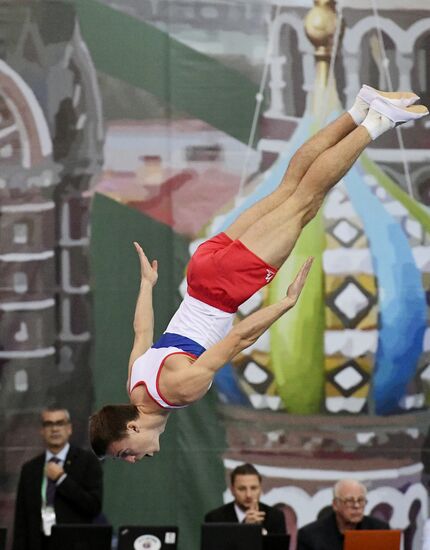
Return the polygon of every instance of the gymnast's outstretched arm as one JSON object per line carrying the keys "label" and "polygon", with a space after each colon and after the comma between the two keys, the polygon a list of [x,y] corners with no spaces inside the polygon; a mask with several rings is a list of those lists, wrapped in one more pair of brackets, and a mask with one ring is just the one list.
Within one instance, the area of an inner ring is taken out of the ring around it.
{"label": "gymnast's outstretched arm", "polygon": [[129,361],[129,367],[128,371],[130,376],[131,367],[136,359],[144,353],[153,344],[154,317],[152,299],[152,290],[158,279],[158,265],[157,260],[153,260],[151,264],[140,246],[137,242],[133,242],[139,257],[141,272],[141,279],[139,292],[136,305],[133,325],[134,331],[134,342]]}

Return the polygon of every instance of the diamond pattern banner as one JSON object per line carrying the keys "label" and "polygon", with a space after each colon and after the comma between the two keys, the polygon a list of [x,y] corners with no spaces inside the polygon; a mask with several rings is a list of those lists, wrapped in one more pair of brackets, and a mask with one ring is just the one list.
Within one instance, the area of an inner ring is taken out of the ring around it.
{"label": "diamond pattern banner", "polygon": [[341,183],[330,194],[326,202],[324,210],[326,234],[326,248],[324,252],[325,288],[325,406],[328,411],[338,413],[344,411],[358,413],[366,409],[370,389],[369,385],[374,364],[375,340],[375,330],[377,326],[377,287],[372,268],[368,243],[362,223],[349,198],[346,188]]}

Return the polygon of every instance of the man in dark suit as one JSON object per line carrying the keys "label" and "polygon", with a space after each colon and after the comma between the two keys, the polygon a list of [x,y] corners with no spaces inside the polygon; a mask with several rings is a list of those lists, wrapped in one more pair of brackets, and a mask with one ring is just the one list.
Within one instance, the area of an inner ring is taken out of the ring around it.
{"label": "man in dark suit", "polygon": [[286,534],[286,528],[284,514],[278,509],[265,505],[259,501],[262,491],[261,476],[254,466],[250,464],[244,464],[237,467],[232,471],[230,476],[231,484],[231,491],[234,497],[234,501],[221,507],[207,513],[205,517],[205,522],[222,523],[227,522],[253,524],[262,524],[263,534]]}
{"label": "man in dark suit", "polygon": [[66,409],[46,409],[41,414],[41,434],[46,447],[46,451],[23,465],[19,481],[16,500],[13,545],[13,550],[59,550],[50,548],[50,530],[54,523],[91,523],[101,510],[102,500],[102,471],[100,463],[93,453],[71,445],[69,441],[72,431],[70,416]]}
{"label": "man in dark suit", "polygon": [[389,525],[381,520],[363,515],[367,501],[367,488],[361,483],[355,480],[345,479],[338,481],[334,487],[334,497],[332,503],[332,511],[321,518],[301,528],[298,532],[298,539],[297,550],[342,550],[345,530],[357,529],[366,530],[389,529]]}

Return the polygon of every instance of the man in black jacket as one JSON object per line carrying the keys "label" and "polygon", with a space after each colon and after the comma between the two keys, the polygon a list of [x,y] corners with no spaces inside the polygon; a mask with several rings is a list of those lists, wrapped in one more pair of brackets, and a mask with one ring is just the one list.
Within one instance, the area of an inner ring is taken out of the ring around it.
{"label": "man in black jacket", "polygon": [[275,508],[265,505],[259,501],[262,492],[261,477],[259,473],[253,465],[249,464],[244,464],[235,468],[231,473],[231,490],[235,500],[232,502],[207,513],[205,517],[205,522],[210,523],[237,522],[251,524],[262,524],[263,534],[272,534],[276,533],[285,534],[286,530],[284,514]]}
{"label": "man in black jacket", "polygon": [[343,550],[344,530],[359,529],[366,530],[389,529],[389,525],[381,520],[363,515],[367,501],[367,490],[363,484],[355,480],[345,479],[338,481],[334,487],[334,496],[332,504],[333,511],[319,519],[301,528],[298,533],[298,539],[297,550]]}
{"label": "man in black jacket", "polygon": [[23,465],[19,481],[16,500],[13,545],[13,550],[50,550],[50,531],[53,523],[91,523],[101,510],[102,502],[102,470],[99,462],[93,453],[69,444],[72,428],[68,411],[63,409],[46,409],[41,414],[41,434],[47,450]]}

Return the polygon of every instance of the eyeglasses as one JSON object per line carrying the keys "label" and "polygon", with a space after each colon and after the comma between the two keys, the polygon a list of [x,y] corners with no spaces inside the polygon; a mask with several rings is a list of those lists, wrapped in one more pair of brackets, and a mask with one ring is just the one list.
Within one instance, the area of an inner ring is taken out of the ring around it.
{"label": "eyeglasses", "polygon": [[355,498],[353,497],[343,498],[337,497],[335,498],[343,504],[349,507],[352,507],[356,505],[360,507],[366,506],[367,502],[368,502],[366,498],[362,497]]}
{"label": "eyeglasses", "polygon": [[69,420],[65,419],[61,419],[63,420],[53,421],[43,421],[42,423],[42,427],[45,428],[63,427],[69,424]]}

